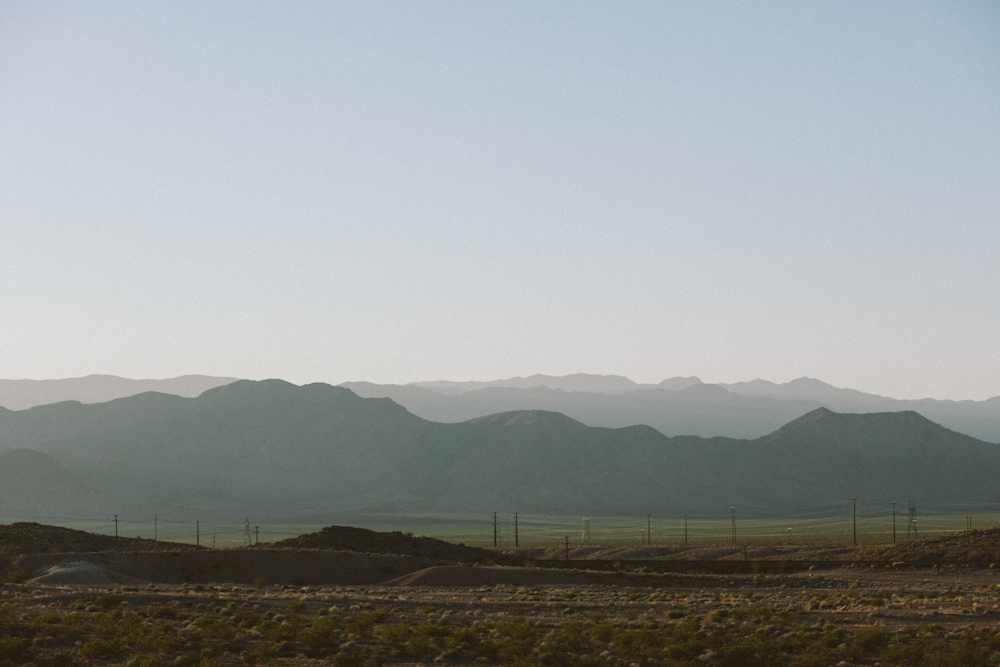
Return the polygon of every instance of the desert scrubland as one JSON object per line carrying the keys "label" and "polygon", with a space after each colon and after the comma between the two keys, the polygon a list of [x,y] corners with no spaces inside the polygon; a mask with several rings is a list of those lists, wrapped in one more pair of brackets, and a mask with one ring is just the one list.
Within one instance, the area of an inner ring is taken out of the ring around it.
{"label": "desert scrubland", "polygon": [[763,558],[727,574],[711,574],[696,569],[659,573],[624,557],[607,570],[470,548],[426,538],[334,527],[294,540],[245,549],[215,550],[101,536],[33,524],[19,524],[0,528],[0,571],[6,582],[0,589],[0,664],[252,665],[256,664],[413,665],[419,664],[548,665],[986,665],[1000,662],[1000,577],[988,561],[1000,558],[1000,530],[994,529],[876,549],[813,551],[813,563],[767,569]]}

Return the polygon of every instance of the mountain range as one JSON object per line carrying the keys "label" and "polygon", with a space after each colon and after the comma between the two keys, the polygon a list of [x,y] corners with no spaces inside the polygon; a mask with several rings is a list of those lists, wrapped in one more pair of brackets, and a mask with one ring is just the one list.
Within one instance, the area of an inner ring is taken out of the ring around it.
{"label": "mountain range", "polygon": [[999,501],[1000,447],[945,428],[912,411],[871,414],[840,414],[820,407],[756,439],[669,437],[648,426],[592,427],[557,412],[530,410],[504,412],[455,423],[438,423],[418,417],[388,398],[363,398],[349,389],[319,383],[302,386],[271,380],[232,382],[190,398],[152,392],[95,404],[65,402],[18,411],[0,409],[0,518],[32,510],[36,515],[79,516],[156,512],[199,517],[309,517],[336,512],[373,511],[410,512],[673,513],[730,507],[783,509],[843,503],[853,497],[876,501],[984,504]]}
{"label": "mountain range", "polygon": [[667,435],[721,436],[752,439],[764,435],[805,413],[820,408],[850,413],[915,411],[944,426],[989,442],[1000,442],[1000,396],[983,401],[955,401],[930,399],[902,400],[836,387],[812,378],[802,378],[781,384],[760,380],[730,384],[707,384],[695,377],[675,377],[656,384],[638,384],[624,377],[580,374],[558,377],[540,375],[493,382],[420,382],[403,385],[384,385],[355,381],[341,384],[364,397],[388,397],[425,419],[444,422],[458,422],[493,413],[515,410],[543,410],[560,412],[591,426],[620,427],[637,424],[649,425]]}
{"label": "mountain range", "polygon": [[[507,411],[536,410],[559,412],[590,426],[623,427],[644,423],[667,435],[719,436],[752,439],[769,433],[805,413],[823,407],[836,412],[853,413],[915,411],[948,428],[990,442],[1000,442],[1000,396],[983,401],[901,400],[834,386],[813,378],[800,378],[783,384],[760,380],[727,384],[708,384],[695,377],[672,377],[655,384],[637,383],[623,376],[580,374],[561,376],[536,375],[485,382],[428,381],[400,385],[351,382],[340,384],[367,398],[390,398],[414,414],[431,421],[454,423]],[[0,406],[16,410],[68,400],[95,403],[152,391],[194,398],[208,389],[236,382],[235,378],[190,375],[166,380],[133,380],[105,375],[62,380],[0,380]]]}
{"label": "mountain range", "polygon": [[84,403],[98,403],[151,391],[155,391],[194,398],[209,389],[233,382],[238,378],[215,377],[200,375],[188,375],[167,379],[144,380],[129,379],[111,375],[90,375],[85,377],[47,380],[16,379],[0,379],[0,406],[13,410],[21,410],[36,406],[72,400]]}

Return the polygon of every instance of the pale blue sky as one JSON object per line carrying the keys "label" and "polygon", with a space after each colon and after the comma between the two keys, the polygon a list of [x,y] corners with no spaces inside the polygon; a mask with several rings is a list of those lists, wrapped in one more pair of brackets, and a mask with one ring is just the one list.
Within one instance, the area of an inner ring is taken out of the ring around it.
{"label": "pale blue sky", "polygon": [[618,373],[643,382],[692,373],[707,381],[817,377],[835,384],[899,397],[984,398],[1000,394],[1000,7],[996,2],[803,3],[677,2],[7,3],[0,11],[0,378],[56,378],[102,372],[144,378],[198,373],[306,381],[487,379],[535,373]]}

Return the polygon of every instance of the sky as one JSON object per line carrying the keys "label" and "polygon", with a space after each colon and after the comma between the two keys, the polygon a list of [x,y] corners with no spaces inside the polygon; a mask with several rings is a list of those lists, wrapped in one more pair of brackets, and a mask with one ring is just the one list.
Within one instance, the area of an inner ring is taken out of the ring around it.
{"label": "sky", "polygon": [[146,379],[194,373],[297,382],[486,380],[537,373],[616,373],[644,383],[693,374],[708,382],[815,377],[839,386],[902,398],[984,399],[1000,393],[1000,5],[994,2],[366,2],[7,2],[0,4],[0,377],[46,379],[105,373]]}

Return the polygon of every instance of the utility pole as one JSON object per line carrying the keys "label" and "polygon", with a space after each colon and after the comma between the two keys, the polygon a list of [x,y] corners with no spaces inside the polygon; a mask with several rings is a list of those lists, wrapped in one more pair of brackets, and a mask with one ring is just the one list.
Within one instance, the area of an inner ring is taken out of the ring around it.
{"label": "utility pole", "polygon": [[259,540],[260,526],[258,525],[259,526],[255,526],[255,544],[259,544]]}
{"label": "utility pole", "polygon": [[736,545],[736,533],[735,510],[735,506],[731,506],[731,521],[732,543]]}
{"label": "utility pole", "polygon": [[568,563],[569,559],[569,537],[565,535],[565,559]]}
{"label": "utility pole", "polygon": [[646,540],[647,546],[651,546],[651,515],[647,512],[647,521]]}
{"label": "utility pole", "polygon": [[114,514],[115,530],[115,538],[118,538],[119,534],[118,533],[118,529],[119,521],[118,514]]}
{"label": "utility pole", "polygon": [[892,542],[895,543],[896,541],[896,532],[895,509],[895,502],[891,502],[892,514]]}
{"label": "utility pole", "polygon": [[493,547],[496,548],[498,547],[497,516],[497,512],[492,512],[493,522]]}
{"label": "utility pole", "polygon": [[514,513],[514,526],[515,548],[519,547],[518,513]]}
{"label": "utility pole", "polygon": [[967,514],[965,515],[966,521],[966,532],[972,532],[972,514]]}
{"label": "utility pole", "polygon": [[245,546],[252,546],[252,535],[249,520],[247,517],[245,521],[244,542]]}
{"label": "utility pole", "polygon": [[158,517],[155,513],[154,516],[154,541],[158,541]]}
{"label": "utility pole", "polygon": [[685,514],[684,517],[684,544],[687,545],[688,543],[688,531],[687,514]]}
{"label": "utility pole", "polygon": [[200,521],[196,521],[196,546],[200,546]]}
{"label": "utility pole", "polygon": [[856,506],[857,498],[852,499],[853,507],[853,544],[857,546],[856,522]]}

